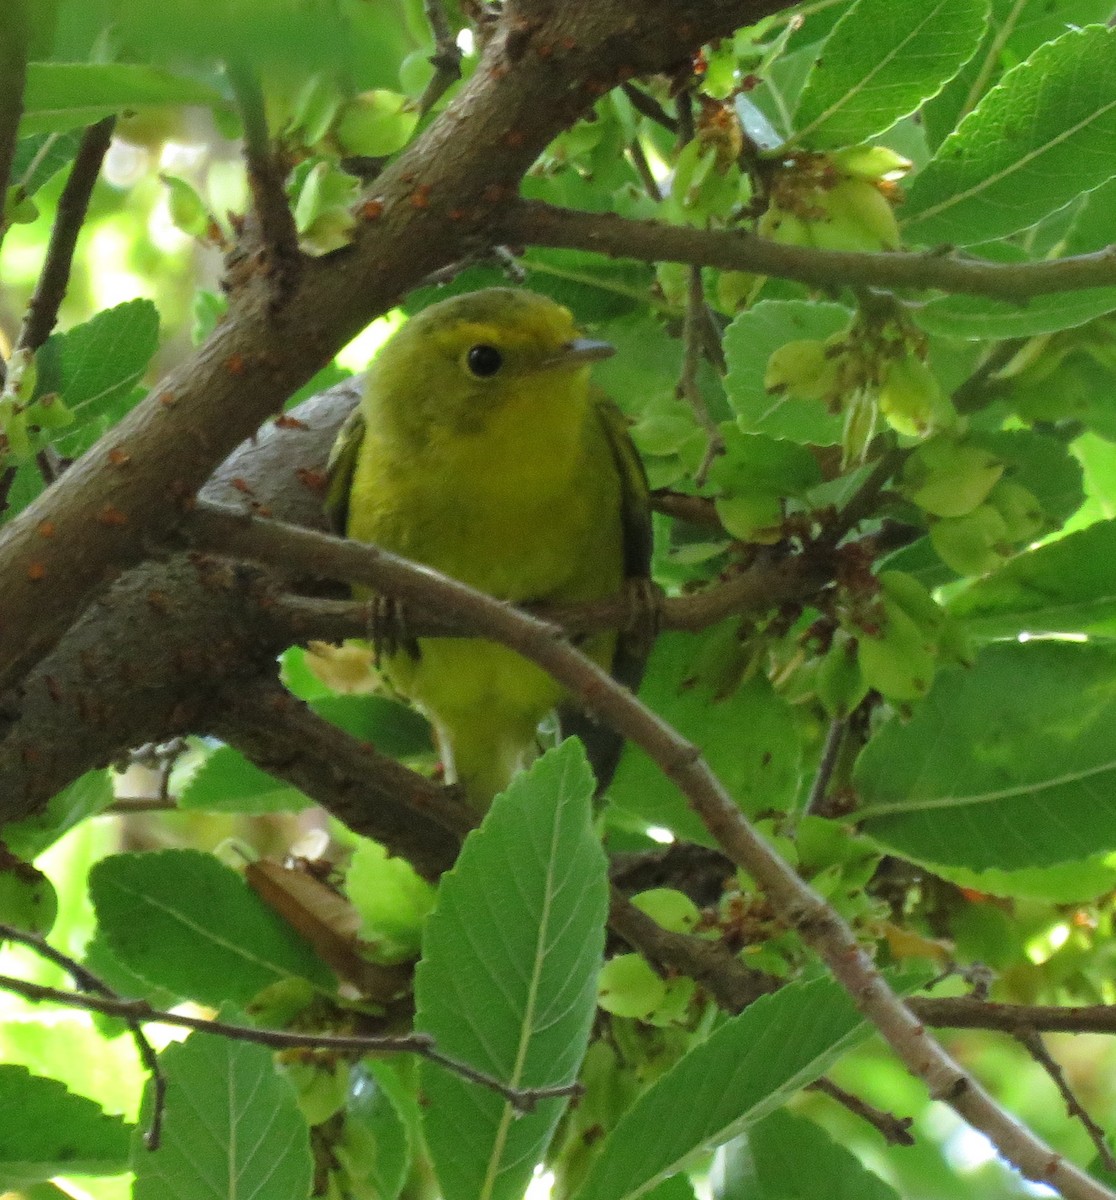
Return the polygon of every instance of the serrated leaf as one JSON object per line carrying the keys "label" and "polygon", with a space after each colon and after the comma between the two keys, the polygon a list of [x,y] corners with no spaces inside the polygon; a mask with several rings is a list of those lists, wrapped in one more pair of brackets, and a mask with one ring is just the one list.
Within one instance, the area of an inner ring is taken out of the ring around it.
{"label": "serrated leaf", "polygon": [[168,850],[152,853],[115,855],[100,861],[89,874],[89,892],[110,948],[125,966],[156,985],[213,1006],[228,1000],[245,1004],[264,987],[293,978],[307,980],[321,988],[330,988],[330,973],[299,936],[250,890],[241,876],[206,853],[188,850]]}
{"label": "serrated leaf", "polygon": [[944,670],[909,720],[892,719],[873,736],[858,759],[853,779],[862,800],[858,812],[863,831],[884,847],[921,862],[954,864],[978,870],[989,868],[1016,869],[1084,859],[1116,846],[1116,647],[1107,644],[1034,641],[1026,643],[998,643],[983,649],[973,668]]}
{"label": "serrated leaf", "polygon": [[723,1150],[713,1168],[715,1200],[812,1200],[824,1196],[826,1200],[899,1200],[894,1188],[865,1168],[853,1152],[836,1142],[815,1122],[780,1109],[754,1125],[740,1142]]}
{"label": "serrated leaf", "polygon": [[0,1187],[11,1189],[60,1174],[114,1175],[127,1169],[131,1127],[119,1117],[107,1114],[93,1100],[72,1093],[58,1080],[37,1076],[21,1066],[0,1063]]}
{"label": "serrated leaf", "polygon": [[77,63],[35,62],[28,65],[20,131],[22,135],[65,131],[96,122],[106,116],[123,110],[166,105],[199,105],[216,108],[225,102],[219,92],[204,83],[152,66],[122,63]]}
{"label": "serrated leaf", "polygon": [[826,1071],[841,1056],[868,1036],[869,1028],[848,995],[830,978],[788,985],[775,994],[762,997],[689,1052],[629,1107],[608,1138],[577,1200],[636,1200],[683,1166],[690,1158],[728,1140],[782,1105],[794,1093]]}
{"label": "serrated leaf", "polygon": [[726,395],[742,429],[747,432],[764,433],[804,444],[836,444],[840,442],[843,422],[841,415],[829,412],[824,402],[767,394],[764,384],[766,365],[771,353],[787,342],[803,339],[825,339],[847,327],[852,315],[848,309],[836,304],[795,300],[765,300],[736,317],[725,332],[724,349],[728,371],[725,380]]}
{"label": "serrated leaf", "polygon": [[935,147],[953,130],[959,119],[979,101],[981,94],[997,83],[1003,72],[1027,58],[1042,44],[1054,40],[1068,30],[1107,21],[1112,11],[1111,0],[992,0],[990,17],[982,44],[977,52],[939,94],[925,105],[920,115],[928,136],[929,145]]}
{"label": "serrated leaf", "polygon": [[103,311],[84,324],[51,336],[37,354],[38,370],[37,394],[59,393],[75,417],[75,424],[82,425],[108,409],[113,403],[129,395],[141,378],[157,347],[159,324],[158,311],[149,299],[136,299]]}
{"label": "serrated leaf", "polygon": [[50,133],[21,138],[17,146],[10,174],[11,179],[29,196],[33,195],[56,174],[73,161],[81,136],[76,132],[62,134]]}
{"label": "serrated leaf", "polygon": [[[166,1200],[170,1196],[191,1200],[303,1200],[310,1195],[313,1171],[307,1125],[299,1112],[294,1088],[277,1071],[269,1048],[196,1032],[183,1042],[170,1045],[159,1057],[167,1088],[161,1147],[148,1152],[137,1135],[133,1152],[134,1200]],[[151,1087],[145,1095],[145,1118],[150,1114]]]}
{"label": "serrated leaf", "polygon": [[918,322],[927,332],[982,341],[1035,336],[1076,327],[1116,309],[1116,288],[1094,288],[1071,292],[1054,293],[1029,298],[1026,303],[1015,304],[974,296],[945,296],[932,299],[919,309]]}
{"label": "serrated leaf", "polygon": [[[671,632],[657,638],[640,689],[640,698],[673,727],[701,748],[707,762],[745,812],[788,807],[796,793],[801,755],[800,733],[789,705],[777,695],[761,671],[738,683],[748,662],[737,636],[737,622],[731,621],[699,636]],[[641,749],[627,745],[608,793],[611,803],[636,814],[644,821],[671,829],[680,838],[711,845],[709,833],[675,787]]]}
{"label": "serrated leaf", "polygon": [[1116,520],[1103,521],[1019,555],[997,571],[971,583],[949,601],[949,610],[966,622],[966,628],[979,638],[1017,637],[1020,633],[1041,634],[1075,633],[1095,631],[1116,632]]}
{"label": "serrated leaf", "polygon": [[1116,31],[1093,25],[1039,47],[1027,61],[1012,69],[943,143],[932,160],[912,183],[902,210],[904,237],[924,244],[947,243],[965,245],[997,239],[1030,226],[1116,175]]}
{"label": "serrated leaf", "polygon": [[796,138],[811,149],[830,149],[857,144],[876,137],[937,93],[971,56],[987,19],[987,3],[975,0],[862,0],[840,19],[824,45],[807,79],[794,119]]}
{"label": "serrated leaf", "polygon": [[[607,891],[604,856],[591,828],[591,801],[595,783],[579,741],[570,738],[538,761],[496,799],[481,828],[469,835],[455,868],[441,880],[437,907],[426,924],[423,958],[416,973],[417,1028],[435,1036],[439,1050],[518,1088],[562,1085],[575,1081],[595,1011],[597,970],[603,949]],[[561,1100],[542,1101],[533,1112],[517,1116],[508,1101],[424,1061],[422,1073],[427,1140],[445,1200],[519,1200],[566,1104]]]}
{"label": "serrated leaf", "polygon": [[306,796],[258,768],[232,747],[222,746],[213,750],[197,768],[180,791],[179,802],[180,808],[257,814],[284,811],[298,811],[312,804]]}

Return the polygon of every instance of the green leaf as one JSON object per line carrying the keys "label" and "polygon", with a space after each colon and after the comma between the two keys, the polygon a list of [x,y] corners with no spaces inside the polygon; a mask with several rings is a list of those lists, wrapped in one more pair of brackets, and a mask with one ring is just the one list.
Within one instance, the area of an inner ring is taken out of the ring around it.
{"label": "green leaf", "polygon": [[[303,1200],[310,1195],[313,1169],[307,1124],[299,1113],[294,1087],[277,1073],[271,1050],[264,1047],[196,1032],[183,1042],[170,1045],[159,1057],[167,1085],[162,1141],[157,1151],[147,1151],[138,1135],[133,1150],[134,1200],[167,1200],[168,1196],[192,1200]],[[145,1092],[144,1119],[150,1119],[151,1084]]]}
{"label": "green leaf", "polygon": [[[594,780],[579,741],[569,739],[537,761],[496,800],[480,829],[469,835],[455,868],[441,880],[437,907],[427,923],[423,957],[416,974],[417,1028],[435,1036],[439,1050],[515,1087],[561,1086],[576,1080],[596,1006],[596,982],[607,904],[605,860],[590,823]],[[519,1200],[566,1104],[564,1100],[547,1100],[521,1116],[498,1095],[424,1061],[422,1072],[427,1140],[445,1200]]]}
{"label": "green leaf", "polygon": [[425,922],[434,904],[435,890],[402,858],[389,856],[382,845],[372,840],[360,838],[345,877],[344,892],[361,917],[361,937],[405,957],[418,953]]}
{"label": "green leaf", "polygon": [[344,1116],[343,1132],[334,1153],[346,1165],[348,1177],[373,1188],[376,1200],[394,1200],[403,1188],[411,1162],[412,1150],[408,1126],[396,1103],[396,1097],[403,1099],[404,1085],[388,1063],[365,1061],[353,1066]]}
{"label": "green leaf", "polygon": [[57,1080],[31,1074],[25,1067],[0,1063],[0,1177],[0,1188],[17,1190],[20,1186],[60,1174],[115,1175],[127,1169],[131,1127],[119,1117],[107,1114],[92,1100],[72,1093]]}
{"label": "green leaf", "polygon": [[921,862],[1010,870],[1087,858],[1116,844],[1116,646],[1034,640],[1027,643],[997,643],[984,649],[973,668],[944,670],[909,720],[891,719],[868,743],[855,766],[854,781],[862,800],[858,812],[864,832],[885,847]]}
{"label": "green leaf", "polygon": [[1028,298],[1027,302],[1017,304],[980,297],[959,295],[936,297],[918,309],[918,324],[930,333],[980,340],[1029,337],[1076,327],[1116,309],[1116,288],[1108,287],[1056,293]]}
{"label": "green leaf", "polygon": [[217,1005],[226,1000],[245,1003],[264,987],[293,978],[304,979],[321,988],[330,988],[330,973],[299,936],[253,893],[241,876],[206,853],[189,850],[166,850],[153,853],[113,855],[96,864],[89,875],[89,892],[110,948],[125,966],[153,983],[200,1002]]}
{"label": "green leaf", "polygon": [[220,93],[206,84],[153,66],[119,63],[67,63],[40,62],[29,64],[24,99],[24,114],[19,127],[22,135],[65,131],[93,123],[108,115],[124,110],[167,105],[197,105],[216,107],[224,103]]}
{"label": "green leaf", "polygon": [[1048,518],[1059,526],[1080,507],[1083,499],[1083,473],[1080,465],[1063,440],[1033,430],[1007,429],[998,431],[972,432],[970,441],[988,451],[1006,464],[1005,477],[1024,486],[1034,494]]}
{"label": "green leaf", "polygon": [[407,758],[431,752],[432,747],[429,724],[418,712],[404,704],[384,696],[374,695],[331,695],[310,700],[310,707],[320,716],[361,740],[370,742],[383,753],[399,758]]}
{"label": "green leaf", "polygon": [[73,162],[81,136],[76,132],[64,134],[50,133],[21,138],[17,146],[11,170],[11,180],[22,188],[29,197],[48,182],[55,174]]}
{"label": "green leaf", "polygon": [[936,148],[987,90],[998,82],[1003,72],[1027,58],[1043,43],[1052,41],[1070,29],[1107,22],[1112,13],[1111,0],[992,0],[991,13],[981,47],[937,96],[928,102],[920,113],[931,146]]}
{"label": "green leaf", "polygon": [[754,1125],[743,1139],[723,1149],[713,1169],[715,1200],[813,1200],[824,1196],[826,1200],[899,1200],[894,1188],[866,1169],[852,1152],[836,1142],[815,1122],[779,1109]]}
{"label": "green leaf", "polygon": [[976,637],[989,639],[1015,637],[1021,633],[1042,634],[1097,632],[1116,633],[1116,520],[1102,521],[1020,555],[995,572],[972,583],[949,601],[949,611],[965,620],[966,626]]}
{"label": "green leaf", "polygon": [[239,752],[227,745],[213,750],[198,767],[180,791],[179,804],[180,808],[258,814],[285,811],[299,811],[311,805],[311,801],[303,794],[256,767]]}
{"label": "green leaf", "polygon": [[157,348],[159,325],[158,311],[149,299],[136,299],[103,311],[87,322],[65,332],[53,334],[37,354],[38,376],[36,395],[59,393],[75,417],[75,424],[83,424],[109,409],[113,403],[129,395],[141,378]]}
{"label": "green leaf", "polygon": [[[692,634],[668,633],[657,638],[640,690],[641,699],[682,735],[700,747],[708,764],[747,813],[790,807],[796,793],[801,755],[799,732],[792,709],[775,693],[763,672],[755,672],[737,686],[746,665],[735,621],[730,621],[696,638]],[[681,838],[711,845],[709,833],[674,786],[641,750],[628,744],[608,793],[612,804],[636,814],[650,824],[666,826]]]}
{"label": "green leaf", "polygon": [[632,1104],[611,1132],[577,1200],[634,1200],[683,1167],[690,1158],[731,1138],[785,1103],[789,1097],[823,1073],[845,1053],[867,1037],[870,1030],[847,994],[831,979],[821,979],[788,985],[777,993],[762,997],[694,1048]]}
{"label": "green leaf", "polygon": [[803,339],[825,339],[847,328],[852,315],[848,309],[838,304],[797,300],[764,300],[734,319],[724,335],[724,349],[728,370],[725,380],[726,393],[742,430],[747,432],[767,434],[806,444],[835,444],[840,442],[843,422],[840,415],[829,412],[824,402],[768,394],[763,386],[766,366],[771,353],[787,342]]}
{"label": "green leaf", "polygon": [[51,798],[42,812],[3,827],[3,840],[12,853],[29,862],[83,820],[104,810],[114,801],[112,778],[108,770],[89,771]]}
{"label": "green leaf", "polygon": [[861,0],[839,20],[809,74],[794,117],[795,138],[812,149],[830,149],[857,144],[878,136],[938,92],[971,56],[987,20],[987,4],[974,0]]}
{"label": "green leaf", "polygon": [[1116,175],[1116,32],[1098,25],[1067,34],[1039,48],[1027,61],[1014,68],[943,143],[933,159],[912,183],[902,210],[905,236],[916,242],[968,245],[1000,238],[1030,226]]}

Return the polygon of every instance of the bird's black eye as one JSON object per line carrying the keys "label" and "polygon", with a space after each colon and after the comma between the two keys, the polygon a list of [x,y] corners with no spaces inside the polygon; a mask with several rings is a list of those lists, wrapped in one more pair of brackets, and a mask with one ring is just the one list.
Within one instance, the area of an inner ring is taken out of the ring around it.
{"label": "bird's black eye", "polygon": [[499,350],[488,344],[479,344],[469,349],[466,356],[466,362],[469,369],[475,376],[482,378],[488,378],[496,374],[503,364],[503,357]]}

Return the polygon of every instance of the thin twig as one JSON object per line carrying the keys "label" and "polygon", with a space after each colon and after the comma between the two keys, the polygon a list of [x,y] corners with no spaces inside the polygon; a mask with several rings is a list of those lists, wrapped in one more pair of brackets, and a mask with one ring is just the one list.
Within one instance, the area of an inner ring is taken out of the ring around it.
{"label": "thin twig", "polygon": [[[106,983],[76,960],[51,946],[39,935],[29,933],[5,924],[0,924],[0,941],[9,940],[27,946],[40,956],[59,966],[68,973],[79,987],[110,1002],[115,1002],[121,999]],[[165,1109],[166,1081],[159,1064],[157,1055],[137,1019],[124,1014],[120,1014],[128,1027],[141,1060],[151,1079],[153,1099],[150,1122],[144,1136],[145,1144],[149,1150],[156,1150],[160,1143],[163,1118]]]}
{"label": "thin twig", "polygon": [[637,111],[673,134],[678,133],[678,122],[662,106],[657,100],[630,82],[626,82],[620,86],[623,93]]}
{"label": "thin twig", "polygon": [[628,146],[628,154],[632,164],[648,196],[656,202],[662,202],[663,194],[653,174],[642,146],[638,139],[633,139]]}
{"label": "thin twig", "polygon": [[908,456],[909,451],[898,449],[889,449],[882,454],[858,488],[837,513],[835,518],[826,528],[822,538],[829,544],[834,546],[862,521],[875,515],[878,505],[880,494]]}
{"label": "thin twig", "polygon": [[1034,1029],[1021,1029],[1014,1034],[1016,1038],[1034,1059],[1046,1072],[1062,1096],[1069,1116],[1078,1119],[1086,1131],[1106,1170],[1110,1172],[1116,1172],[1116,1159],[1108,1145],[1105,1131],[1098,1125],[1084,1108],[1066,1079],[1061,1067],[1050,1054],[1041,1036]]}
{"label": "thin twig", "polygon": [[580,249],[605,255],[654,262],[667,261],[768,275],[793,280],[827,290],[858,285],[887,289],[940,290],[952,293],[978,295],[1020,304],[1032,296],[1116,285],[1116,251],[1110,249],[1058,259],[1012,264],[969,258],[959,252],[840,252],[785,245],[735,229],[715,230],[566,209],[539,201],[521,200],[510,206],[498,220],[494,236],[511,244]]}
{"label": "thin twig", "polygon": [[959,413],[970,414],[980,410],[994,399],[997,389],[996,373],[1008,364],[1025,344],[1027,339],[1015,338],[997,344],[979,366],[952,393],[953,403]]}
{"label": "thin twig", "polygon": [[818,814],[824,811],[827,790],[839,757],[844,738],[847,722],[843,719],[833,719],[828,728],[818,768],[813,781],[805,809],[806,814]]}
{"label": "thin twig", "polygon": [[59,200],[50,239],[35,291],[28,304],[16,347],[34,352],[45,342],[57,321],[59,309],[67,290],[77,240],[86,218],[92,192],[111,141],[116,118],[110,116],[88,127],[84,132]]}
{"label": "thin twig", "polygon": [[900,1118],[870,1104],[854,1094],[842,1088],[827,1077],[823,1077],[806,1086],[808,1090],[813,1090],[829,1096],[855,1115],[866,1121],[878,1131],[889,1145],[912,1146],[916,1142],[910,1131],[914,1120],[909,1117]]}
{"label": "thin twig", "polygon": [[[236,1025],[227,1022],[158,1009],[143,999],[126,999],[111,995],[92,995],[55,988],[0,974],[0,987],[34,1002],[48,1001],[124,1019],[130,1023],[156,1023],[189,1029],[196,1032],[279,1049],[316,1049],[339,1053],[378,1054],[412,1053],[443,1066],[447,1069],[502,1096],[519,1111],[528,1112],[542,1100],[575,1095],[580,1090],[577,1084],[530,1088],[514,1088],[437,1050],[432,1036],[421,1033],[402,1035],[350,1035],[297,1032]],[[0,926],[0,932],[7,936],[7,927]]]}
{"label": "thin twig", "polygon": [[451,86],[461,78],[461,67],[462,51],[458,45],[441,0],[423,0],[424,13],[434,36],[434,52],[428,60],[435,68],[435,73],[426,86],[418,103],[419,115],[426,115]]}
{"label": "thin twig", "polygon": [[278,299],[293,284],[301,265],[297,228],[285,193],[282,176],[272,149],[266,118],[265,101],[257,75],[249,64],[238,60],[228,60],[226,69],[241,118],[244,135],[244,154],[260,240],[276,275],[276,295]]}
{"label": "thin twig", "polygon": [[698,382],[698,372],[703,352],[702,322],[706,307],[700,266],[690,266],[689,271],[687,302],[683,334],[683,363],[677,393],[688,402],[696,419],[708,436],[704,455],[694,477],[695,487],[703,487],[712,463],[725,452],[724,438],[708,410]]}

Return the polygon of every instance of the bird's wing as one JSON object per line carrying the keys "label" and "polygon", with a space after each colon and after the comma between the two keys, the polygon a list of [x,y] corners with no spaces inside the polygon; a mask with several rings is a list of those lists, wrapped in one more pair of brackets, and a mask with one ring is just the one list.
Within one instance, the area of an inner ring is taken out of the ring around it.
{"label": "bird's wing", "polygon": [[[618,407],[604,395],[594,395],[594,411],[603,428],[621,484],[621,511],[625,581],[633,588],[640,583],[650,585],[652,530],[650,490],[643,464],[630,437],[627,420]],[[558,710],[561,737],[576,735],[582,740],[598,782],[597,795],[604,793],[616,769],[623,747],[623,738],[571,703],[563,703]],[[635,621],[632,628],[619,632],[611,666],[612,676],[634,692],[639,687],[654,638],[649,616],[645,621]]]}
{"label": "bird's wing", "polygon": [[347,533],[351,487],[360,449],[365,433],[365,421],[359,403],[342,424],[330,453],[327,465],[327,484],[324,507],[333,531],[343,536]]}

